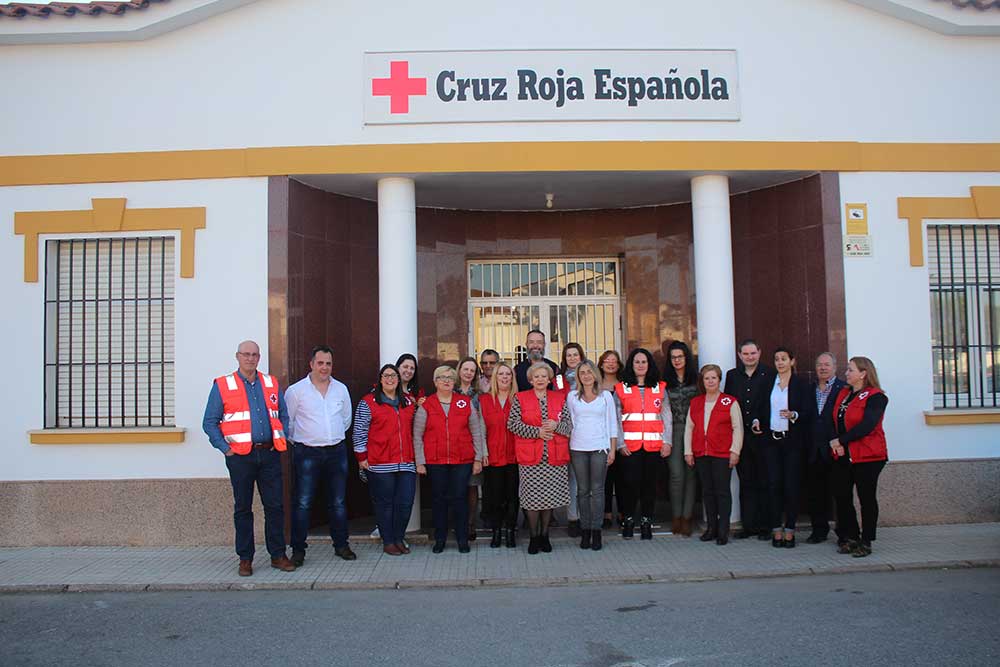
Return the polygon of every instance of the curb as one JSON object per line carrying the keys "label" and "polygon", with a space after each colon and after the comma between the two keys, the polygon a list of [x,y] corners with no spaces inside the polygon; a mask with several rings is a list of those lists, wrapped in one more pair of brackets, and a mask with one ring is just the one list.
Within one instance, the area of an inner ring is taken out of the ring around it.
{"label": "curb", "polygon": [[131,583],[11,584],[0,584],[0,595],[70,593],[124,593],[198,591],[202,592],[298,590],[304,591],[401,590],[493,589],[498,588],[656,584],[814,576],[958,569],[1000,568],[1000,559],[986,558],[969,560],[951,560],[887,564],[868,563],[825,568],[815,567],[773,571],[753,571],[666,575],[645,575],[577,578],[555,577],[532,579],[504,579],[408,580],[377,582],[363,582],[299,581],[291,582],[269,581],[263,582]]}

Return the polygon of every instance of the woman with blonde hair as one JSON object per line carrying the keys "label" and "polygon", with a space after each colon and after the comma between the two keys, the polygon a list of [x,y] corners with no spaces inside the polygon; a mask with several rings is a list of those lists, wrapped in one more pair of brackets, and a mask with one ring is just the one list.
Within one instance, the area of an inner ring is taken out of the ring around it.
{"label": "woman with blonde hair", "polygon": [[518,469],[515,451],[515,437],[507,426],[515,392],[513,368],[504,362],[499,362],[493,372],[488,393],[480,394],[479,401],[486,439],[487,451],[483,459],[483,511],[492,531],[491,548],[499,548],[503,542],[508,548],[516,547],[516,522],[519,505],[518,498]]}
{"label": "woman with blonde hair", "polygon": [[530,534],[528,553],[533,555],[541,551],[548,553],[553,550],[547,533],[554,508],[568,505],[569,500],[568,480],[569,448],[569,436],[572,430],[565,393],[548,389],[554,375],[552,369],[543,361],[532,363],[526,374],[532,388],[520,392],[514,397],[507,423],[510,430],[515,436],[515,449],[519,470],[519,500],[528,518]]}
{"label": "woman with blonde hair", "polygon": [[[877,499],[878,478],[887,461],[887,441],[882,425],[888,398],[881,388],[874,363],[868,357],[856,356],[850,359],[846,373],[847,386],[841,390],[835,401],[833,417],[836,438],[829,441],[834,460],[832,479],[837,515],[838,551],[857,557],[866,557],[872,553],[871,543],[875,540],[879,509]],[[860,529],[853,501],[855,486],[860,503],[861,515]]]}

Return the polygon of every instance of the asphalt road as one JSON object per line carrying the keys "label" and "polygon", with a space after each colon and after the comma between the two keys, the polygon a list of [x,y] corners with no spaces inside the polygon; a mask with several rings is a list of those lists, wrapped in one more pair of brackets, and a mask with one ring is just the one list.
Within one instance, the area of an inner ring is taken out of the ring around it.
{"label": "asphalt road", "polygon": [[617,665],[955,665],[1000,665],[1000,569],[918,571],[645,585],[453,590],[196,592],[0,595],[0,664],[5,665],[314,665],[528,665],[606,667]]}

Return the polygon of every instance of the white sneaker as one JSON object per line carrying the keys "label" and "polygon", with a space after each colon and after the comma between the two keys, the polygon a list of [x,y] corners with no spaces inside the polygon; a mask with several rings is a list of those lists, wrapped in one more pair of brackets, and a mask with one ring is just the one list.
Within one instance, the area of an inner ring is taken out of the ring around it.
{"label": "white sneaker", "polygon": [[372,532],[370,535],[371,538],[376,539],[380,537],[379,527],[376,527]]}

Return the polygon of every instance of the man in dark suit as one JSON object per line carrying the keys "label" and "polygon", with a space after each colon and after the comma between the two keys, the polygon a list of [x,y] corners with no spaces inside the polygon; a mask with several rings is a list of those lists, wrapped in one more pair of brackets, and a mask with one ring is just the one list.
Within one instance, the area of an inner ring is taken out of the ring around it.
{"label": "man in dark suit", "polygon": [[806,443],[807,458],[806,471],[807,501],[808,509],[812,522],[812,531],[806,542],[813,544],[821,543],[828,538],[831,507],[830,477],[832,461],[829,443],[834,436],[832,415],[836,408],[833,404],[845,383],[836,376],[836,359],[832,353],[824,352],[817,357],[815,365],[817,380],[812,386],[815,397],[818,417],[814,420],[811,440]]}
{"label": "man in dark suit", "polygon": [[768,511],[770,505],[767,486],[767,469],[760,443],[762,432],[759,420],[755,418],[766,407],[762,404],[768,401],[774,383],[775,371],[760,362],[761,349],[755,340],[747,339],[740,343],[739,350],[741,365],[728,371],[725,378],[724,393],[737,397],[740,402],[744,425],[744,443],[737,469],[740,482],[740,501],[742,530],[733,536],[737,539],[744,539],[756,534],[760,540],[771,540]]}
{"label": "man in dark suit", "polygon": [[526,337],[525,347],[528,355],[513,368],[518,391],[524,391],[532,387],[527,377],[527,371],[533,363],[544,361],[552,370],[554,376],[560,373],[559,366],[552,361],[544,357],[546,342],[545,334],[539,330],[535,329],[529,331]]}

